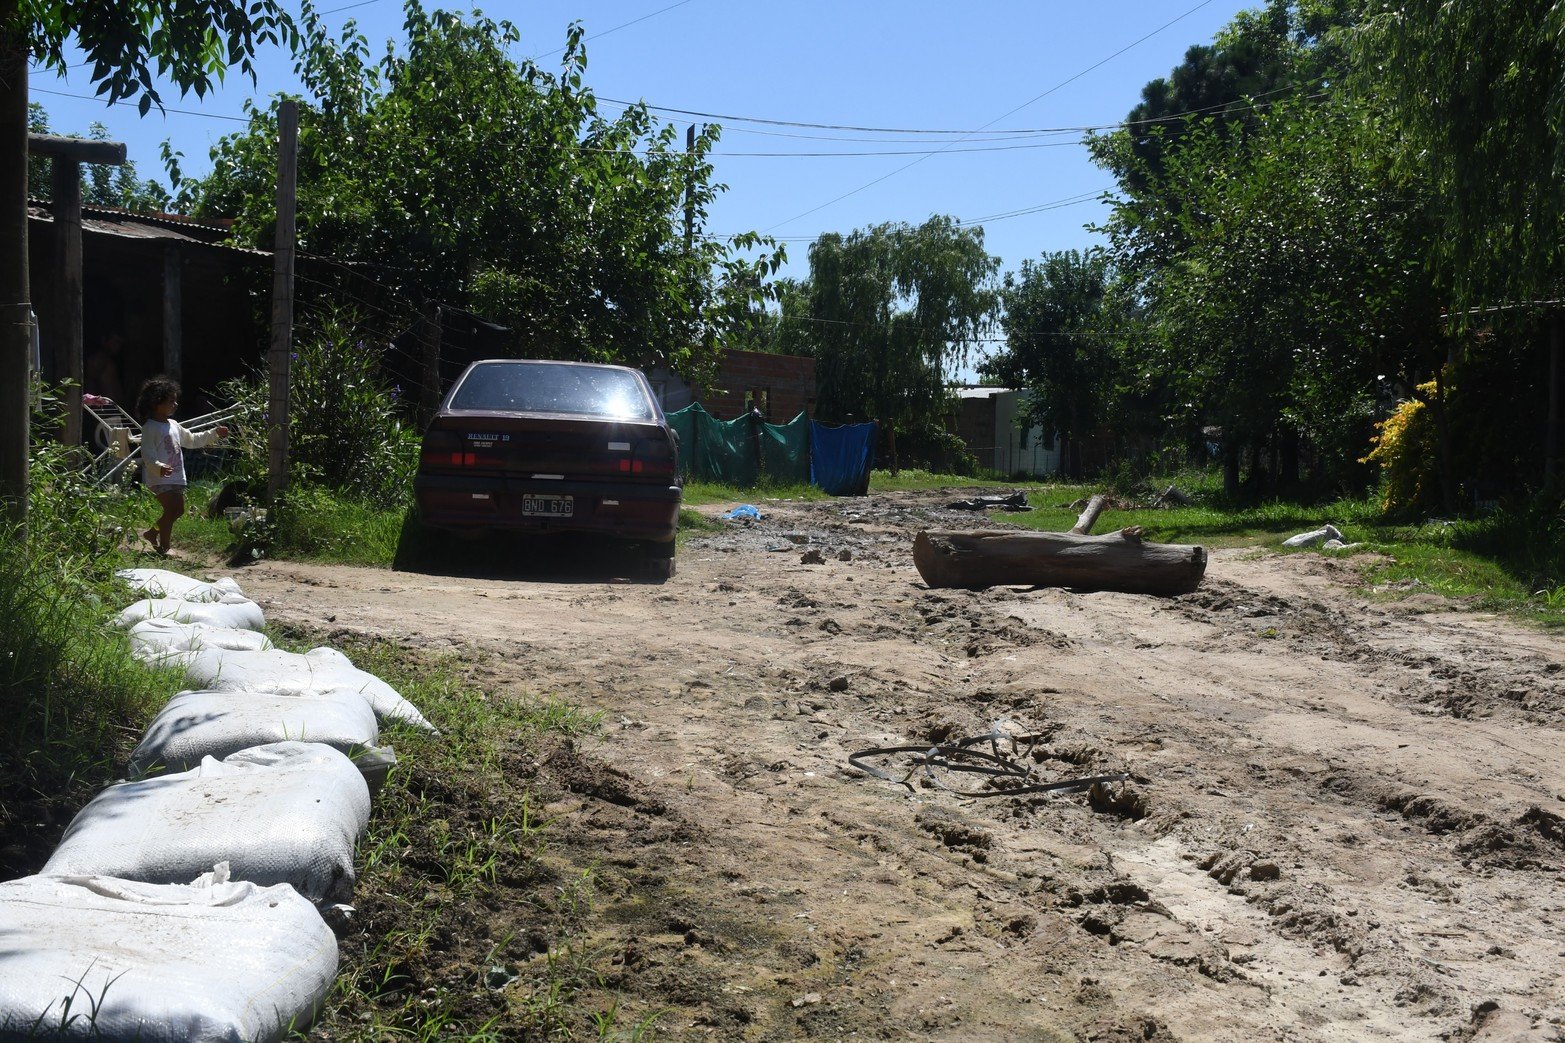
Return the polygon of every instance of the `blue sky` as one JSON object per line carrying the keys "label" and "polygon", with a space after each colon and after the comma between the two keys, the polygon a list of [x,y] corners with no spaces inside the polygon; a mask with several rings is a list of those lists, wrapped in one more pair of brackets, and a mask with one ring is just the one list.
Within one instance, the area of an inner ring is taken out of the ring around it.
{"label": "blue sky", "polygon": [[[513,2],[479,5],[487,16],[512,20],[524,34],[518,55],[553,62],[570,21],[580,18],[588,38],[588,81],[600,97],[729,116],[919,132],[890,134],[803,128],[726,120],[715,153],[716,178],[730,187],[713,208],[706,230],[721,234],[755,229],[787,239],[791,257],[787,274],[805,275],[808,242],[824,230],[848,231],[883,221],[921,222],[934,213],[983,222],[987,247],[1009,271],[1046,251],[1090,246],[1097,238],[1083,227],[1104,216],[1095,196],[1111,184],[1090,162],[1078,131],[1017,137],[1004,131],[1100,126],[1122,120],[1149,79],[1169,73],[1190,45],[1207,42],[1247,4],[1231,0],[995,0],[871,2],[812,0],[765,4],[696,0],[606,0],[591,3]],[[83,68],[62,79],[41,69],[31,76],[32,98],[46,107],[56,133],[82,132],[96,119],[127,145],[143,175],[161,175],[157,145],[166,138],[184,154],[187,173],[204,172],[211,143],[241,125],[217,117],[240,115],[243,100],[297,88],[285,52],[262,53],[257,85],[234,72],[222,89],[204,99],[164,92],[168,113],[139,118],[135,109],[43,92],[92,93]],[[402,0],[318,0],[333,30],[352,17],[378,51],[401,34]],[[805,153],[899,152],[904,155],[800,156]],[[692,117],[658,113],[683,127]],[[978,137],[926,133],[978,130]],[[468,4],[425,4],[468,11]]]}

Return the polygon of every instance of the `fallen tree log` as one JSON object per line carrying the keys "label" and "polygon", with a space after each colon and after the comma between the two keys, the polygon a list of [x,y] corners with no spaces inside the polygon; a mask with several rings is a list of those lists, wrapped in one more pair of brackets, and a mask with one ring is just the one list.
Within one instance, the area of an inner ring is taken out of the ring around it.
{"label": "fallen tree log", "polygon": [[914,542],[914,562],[922,578],[932,587],[982,588],[999,585],[1023,584],[1071,588],[1084,591],[1114,591],[1170,596],[1194,591],[1204,576],[1208,553],[1200,546],[1144,543],[1138,526],[1097,536],[1069,533],[997,531],[961,532],[920,531]]}
{"label": "fallen tree log", "polygon": [[1078,535],[1088,535],[1095,524],[1106,502],[1106,496],[1102,493],[1093,495],[1079,516],[1077,522],[1068,532]]}

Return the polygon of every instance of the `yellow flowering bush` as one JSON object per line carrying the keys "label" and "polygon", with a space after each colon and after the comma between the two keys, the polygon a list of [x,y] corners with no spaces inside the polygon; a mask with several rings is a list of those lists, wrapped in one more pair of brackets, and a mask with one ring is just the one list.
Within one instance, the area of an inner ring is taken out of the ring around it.
{"label": "yellow flowering bush", "polygon": [[[1386,514],[1438,505],[1439,491],[1436,463],[1438,449],[1436,427],[1432,413],[1420,398],[1401,401],[1388,417],[1377,424],[1371,450],[1360,462],[1378,464],[1381,472],[1381,507]],[[1435,381],[1417,386],[1424,397],[1433,398],[1436,393]]]}

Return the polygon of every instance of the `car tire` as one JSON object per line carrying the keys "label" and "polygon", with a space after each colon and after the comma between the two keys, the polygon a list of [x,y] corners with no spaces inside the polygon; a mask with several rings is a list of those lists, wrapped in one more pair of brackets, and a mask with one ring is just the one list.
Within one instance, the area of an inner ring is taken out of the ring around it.
{"label": "car tire", "polygon": [[641,564],[643,574],[649,578],[660,581],[671,579],[676,573],[676,542],[670,541],[666,543],[650,543],[646,545]]}

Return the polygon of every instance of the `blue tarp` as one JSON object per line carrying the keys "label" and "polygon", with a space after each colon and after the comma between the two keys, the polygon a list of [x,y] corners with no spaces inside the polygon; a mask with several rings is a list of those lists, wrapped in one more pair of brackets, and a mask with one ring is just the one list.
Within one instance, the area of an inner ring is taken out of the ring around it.
{"label": "blue tarp", "polygon": [[874,465],[877,426],[874,422],[838,426],[811,421],[810,481],[832,495],[863,495],[867,490],[870,473]]}
{"label": "blue tarp", "polygon": [[863,495],[874,463],[877,424],[828,425],[813,421],[802,412],[787,424],[765,424],[753,413],[728,421],[717,420],[698,403],[666,415],[679,440],[679,466],[681,474],[693,480],[725,484],[740,488],[753,488],[761,479],[784,484],[808,481],[835,495]]}

